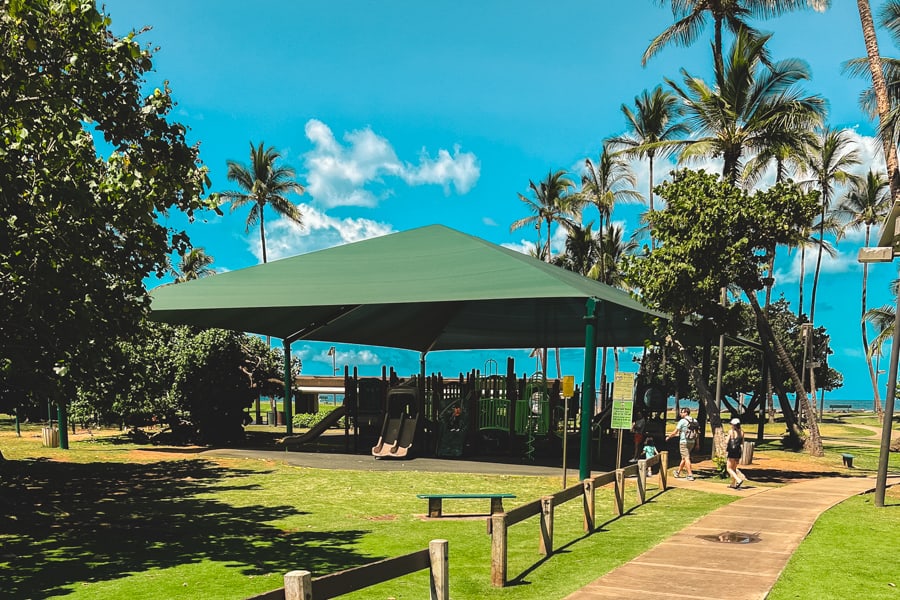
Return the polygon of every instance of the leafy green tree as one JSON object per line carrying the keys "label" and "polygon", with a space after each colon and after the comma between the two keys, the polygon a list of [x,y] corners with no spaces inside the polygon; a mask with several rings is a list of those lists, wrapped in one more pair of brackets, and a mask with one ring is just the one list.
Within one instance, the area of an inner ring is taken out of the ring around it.
{"label": "leafy green tree", "polygon": [[763,64],[765,45],[771,36],[751,37],[738,33],[723,71],[717,71],[717,84],[712,86],[682,69],[683,85],[666,80],[685,104],[685,122],[696,135],[688,140],[668,143],[680,149],[680,160],[689,160],[701,157],[717,157],[723,160],[723,175],[728,183],[737,184],[747,160],[774,147],[802,149],[811,130],[822,122],[825,106],[823,98],[813,95],[805,96],[797,84],[810,78],[808,70],[802,60],[786,59],[767,66]]}
{"label": "leafy green tree", "polygon": [[[191,219],[195,211],[212,206],[202,198],[208,183],[206,169],[199,163],[198,148],[185,142],[186,127],[169,119],[174,103],[168,86],[144,93],[144,75],[153,68],[151,51],[140,46],[135,32],[117,38],[110,30],[110,18],[96,9],[93,0],[20,0],[0,2],[0,235],[0,386],[43,402],[50,397],[63,410],[79,385],[98,377],[102,364],[96,353],[107,341],[131,335],[150,308],[144,282],[151,274],[164,275],[169,252],[187,250],[189,240],[184,232],[169,230],[157,219],[171,211],[184,211]],[[67,448],[67,438],[62,434],[61,445]]]}
{"label": "leafy green tree", "polygon": [[[734,332],[733,308],[723,307],[719,302],[721,288],[734,286],[743,292],[753,310],[766,358],[772,368],[779,365],[788,373],[806,414],[808,429],[807,447],[813,455],[822,455],[822,447],[815,415],[811,410],[804,386],[783,345],[775,335],[756,297],[756,292],[763,288],[762,273],[765,248],[795,241],[798,224],[810,223],[817,207],[817,193],[803,193],[797,186],[787,183],[777,184],[768,190],[749,193],[704,172],[682,171],[675,173],[673,181],[658,186],[657,191],[667,202],[667,208],[649,216],[650,225],[661,244],[647,256],[629,259],[628,276],[645,301],[673,315],[675,325],[700,317],[714,325],[719,331]],[[671,340],[682,355],[703,398],[714,430],[717,454],[724,448],[724,437],[714,401],[697,367],[697,361],[680,341],[677,329]],[[784,397],[782,409],[793,439],[798,440],[802,434]]]}
{"label": "leafy green tree", "polygon": [[[863,228],[865,232],[864,246],[869,246],[872,229],[883,223],[889,212],[892,205],[887,177],[870,169],[864,178],[855,178],[841,200],[835,211],[836,216],[844,220],[844,230],[849,231]],[[882,408],[877,381],[877,368],[869,351],[868,330],[865,317],[868,310],[867,301],[868,263],[863,263],[861,302],[861,338],[871,382],[873,387],[873,398],[875,413],[882,414]]]}
{"label": "leafy green tree", "polygon": [[265,211],[267,204],[277,213],[302,226],[302,215],[296,205],[287,198],[287,194],[292,193],[302,194],[306,189],[295,180],[295,171],[290,167],[277,165],[281,155],[274,147],[264,148],[263,141],[256,147],[250,142],[250,164],[246,165],[235,161],[227,161],[227,178],[237,184],[240,189],[236,191],[226,191],[219,194],[220,198],[230,203],[232,212],[248,204],[250,208],[246,222],[246,231],[258,223],[263,263],[267,263],[267,256],[265,230]]}

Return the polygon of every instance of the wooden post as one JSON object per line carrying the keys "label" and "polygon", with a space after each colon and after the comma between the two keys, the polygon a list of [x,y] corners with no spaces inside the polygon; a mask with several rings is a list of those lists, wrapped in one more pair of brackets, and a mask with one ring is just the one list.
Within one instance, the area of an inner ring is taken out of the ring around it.
{"label": "wooden post", "polygon": [[646,459],[640,459],[637,463],[638,472],[637,483],[639,502],[641,504],[645,503],[646,499],[647,468]]}
{"label": "wooden post", "polygon": [[450,600],[449,585],[449,570],[448,541],[441,539],[431,540],[429,547],[431,584],[430,596],[431,600]]}
{"label": "wooden post", "polygon": [[660,451],[659,481],[659,486],[661,491],[665,491],[667,488],[667,481],[668,459],[668,451]]}
{"label": "wooden post", "polygon": [[507,526],[505,514],[491,515],[491,531],[492,541],[491,558],[491,582],[494,587],[505,587],[507,571]]}
{"label": "wooden post", "polygon": [[584,507],[584,528],[585,532],[589,532],[593,531],[595,522],[595,487],[592,479],[587,479],[582,482],[584,487],[584,495],[583,499]]}
{"label": "wooden post", "polygon": [[554,509],[552,496],[543,496],[541,499],[541,520],[540,524],[541,536],[539,549],[540,553],[549,556],[553,551],[553,523]]}
{"label": "wooden post", "polygon": [[624,488],[625,482],[623,469],[616,469],[615,474],[615,507],[617,516],[622,516],[624,513]]}
{"label": "wooden post", "polygon": [[284,594],[285,600],[311,600],[312,596],[311,572],[303,570],[296,570],[287,573],[284,577]]}

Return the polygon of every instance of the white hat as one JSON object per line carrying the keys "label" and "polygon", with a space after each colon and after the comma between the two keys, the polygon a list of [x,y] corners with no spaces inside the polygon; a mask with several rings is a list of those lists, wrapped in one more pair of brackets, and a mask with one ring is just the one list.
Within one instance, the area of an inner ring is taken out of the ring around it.
{"label": "white hat", "polygon": [[736,418],[732,418],[729,424],[739,426],[741,425],[741,423],[740,419]]}

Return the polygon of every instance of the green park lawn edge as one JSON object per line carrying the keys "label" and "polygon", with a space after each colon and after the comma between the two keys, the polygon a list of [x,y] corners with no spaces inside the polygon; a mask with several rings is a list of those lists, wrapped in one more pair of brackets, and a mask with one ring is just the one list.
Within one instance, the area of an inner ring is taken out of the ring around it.
{"label": "green park lawn edge", "polygon": [[[599,531],[585,537],[575,502],[559,507],[555,535],[556,554],[546,559],[537,554],[537,524],[534,518],[510,529],[509,588],[490,588],[490,540],[483,521],[423,521],[424,501],[414,498],[420,492],[510,491],[518,496],[507,508],[560,489],[559,478],[318,470],[293,467],[272,461],[183,459],[171,460],[162,452],[150,452],[116,438],[74,442],[70,451],[40,448],[39,428],[26,427],[21,438],[10,437],[11,426],[0,424],[0,449],[12,462],[1,470],[0,501],[11,525],[0,530],[0,588],[25,597],[64,593],[76,598],[242,598],[281,586],[281,576],[288,570],[305,567],[317,575],[424,548],[431,538],[450,540],[451,593],[455,597],[560,598],[645,551],[697,518],[732,499],[722,496],[673,489],[661,495],[651,486],[651,502],[613,520],[611,490],[597,492]],[[877,540],[894,540],[900,532],[900,492],[890,489],[885,510],[872,507],[872,494],[855,497],[825,513],[787,566],[770,598],[838,597],[849,589],[865,590],[861,598],[897,597],[891,576],[900,570],[892,554],[879,552]],[[877,436],[848,424],[840,437],[842,426],[829,425],[826,430],[826,457],[819,459],[779,452],[797,459],[839,464],[841,452],[853,450],[858,474],[872,475],[877,461]],[[427,598],[427,578],[422,572],[354,594],[347,598]],[[890,455],[890,472],[900,471],[897,452]],[[775,444],[765,444],[759,451],[775,451]],[[816,592],[810,595],[810,580],[815,580]]]}

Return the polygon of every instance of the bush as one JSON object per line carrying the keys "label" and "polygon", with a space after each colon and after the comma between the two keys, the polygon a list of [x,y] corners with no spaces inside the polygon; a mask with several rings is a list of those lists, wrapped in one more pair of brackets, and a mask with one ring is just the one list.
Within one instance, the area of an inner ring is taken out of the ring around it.
{"label": "bush", "polygon": [[[303,428],[312,428],[318,424],[334,410],[333,406],[332,407],[322,408],[316,413],[302,413],[296,414],[293,418],[293,423],[294,427]],[[337,424],[340,427],[344,427],[345,421],[345,417],[341,417]]]}

